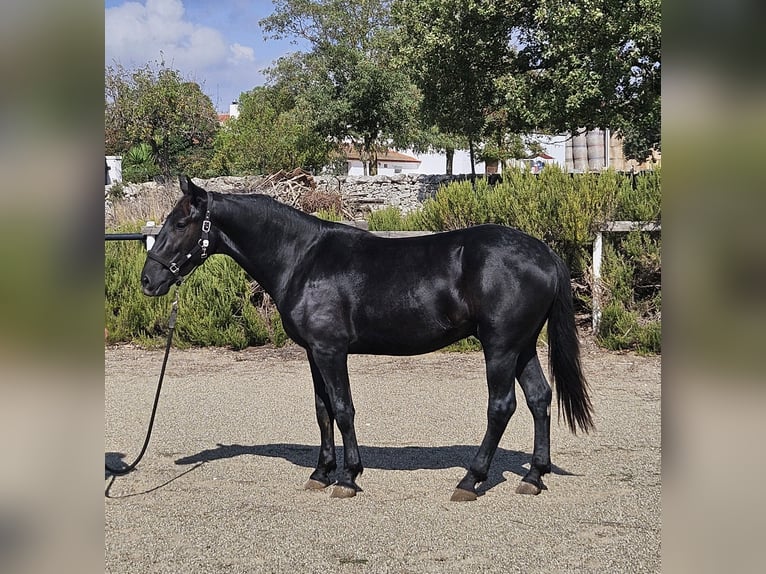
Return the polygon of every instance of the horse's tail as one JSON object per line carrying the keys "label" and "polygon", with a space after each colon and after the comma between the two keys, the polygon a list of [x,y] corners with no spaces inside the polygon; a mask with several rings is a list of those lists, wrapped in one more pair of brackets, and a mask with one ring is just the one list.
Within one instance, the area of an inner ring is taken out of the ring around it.
{"label": "horse's tail", "polygon": [[549,348],[550,375],[557,392],[559,415],[563,412],[565,421],[573,433],[577,433],[577,426],[586,433],[593,428],[592,407],[588,392],[588,385],[581,368],[579,344],[575,322],[569,271],[563,261],[556,257],[558,271],[556,296],[549,314],[547,327]]}

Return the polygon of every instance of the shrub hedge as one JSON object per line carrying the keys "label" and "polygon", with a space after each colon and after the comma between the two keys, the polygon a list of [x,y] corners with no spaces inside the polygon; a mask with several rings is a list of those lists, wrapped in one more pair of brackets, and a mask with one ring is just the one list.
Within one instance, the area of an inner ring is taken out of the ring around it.
{"label": "shrub hedge", "polygon": [[[201,268],[190,275],[183,284],[174,340],[177,346],[223,346],[238,349],[270,343],[281,347],[288,340],[274,305],[256,289],[244,271],[232,260],[224,256],[213,256]],[[144,297],[140,287],[140,274],[146,255],[144,248],[136,242],[108,242],[105,247],[105,315],[108,343],[131,341],[147,346],[162,345],[167,333],[167,324],[172,298],[168,297]]]}
{"label": "shrub hedge", "polygon": [[[548,166],[538,175],[519,169],[505,170],[502,183],[491,186],[483,179],[477,180],[475,186],[469,181],[452,183],[443,187],[417,211],[404,216],[394,208],[374,212],[369,219],[370,230],[407,229],[441,231],[485,223],[494,223],[516,227],[546,242],[563,257],[569,266],[576,285],[575,295],[577,311],[591,313],[592,245],[596,231],[601,224],[610,220],[659,221],[661,217],[661,169],[637,175],[624,174],[609,170],[599,173],[569,174],[554,166]],[[659,233],[634,232],[629,234],[606,234],[602,279],[602,290],[607,298],[597,336],[599,343],[610,349],[630,349],[647,353],[659,353],[661,349],[660,307],[661,303],[661,239]]]}
{"label": "shrub hedge", "polygon": [[[441,231],[485,223],[509,224],[543,240],[561,255],[569,265],[576,285],[575,293],[579,312],[590,312],[591,248],[596,228],[605,221],[614,219],[658,221],[661,215],[661,170],[633,176],[607,171],[600,173],[571,175],[554,166],[548,166],[538,175],[517,169],[505,170],[502,182],[490,187],[485,180],[457,182],[444,186],[418,210],[404,215],[396,208],[384,208],[369,215],[369,230],[418,230]],[[287,339],[274,305],[233,261],[225,257],[214,256],[184,283],[175,337],[179,346],[226,346],[238,349],[268,343],[283,345]],[[602,292],[606,294],[598,336],[599,343],[611,349],[630,349],[653,354],[661,351],[661,235],[635,232],[628,234],[606,234],[605,239]],[[105,316],[109,342],[132,341],[147,345],[159,344],[165,335],[171,297],[149,298],[140,293],[139,275],[146,255],[142,246],[132,242],[110,242],[106,244]],[[328,209],[320,215],[328,219],[337,219],[337,213]],[[139,226],[135,224],[118,230],[131,232]],[[460,348],[476,348],[473,342]]]}

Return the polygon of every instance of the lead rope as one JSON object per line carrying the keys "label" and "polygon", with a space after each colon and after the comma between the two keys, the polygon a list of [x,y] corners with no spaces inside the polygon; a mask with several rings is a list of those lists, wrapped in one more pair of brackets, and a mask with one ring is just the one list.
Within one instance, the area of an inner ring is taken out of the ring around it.
{"label": "lead rope", "polygon": [[177,317],[178,299],[178,291],[179,287],[176,287],[175,294],[168,322],[169,331],[163,360],[156,391],[154,402],[144,443],[142,448],[137,458],[130,464],[124,467],[118,468],[113,468],[105,463],[105,470],[113,475],[124,475],[132,471],[137,465],[142,458],[148,446],[150,439],[163,381],[167,362],[174,332]]}

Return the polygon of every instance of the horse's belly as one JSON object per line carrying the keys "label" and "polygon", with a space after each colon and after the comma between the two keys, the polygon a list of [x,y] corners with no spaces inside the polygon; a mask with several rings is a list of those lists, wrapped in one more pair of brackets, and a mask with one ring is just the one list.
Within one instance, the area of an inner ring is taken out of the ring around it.
{"label": "horse's belly", "polygon": [[475,333],[475,323],[469,320],[468,314],[462,310],[419,306],[408,307],[396,306],[381,306],[372,311],[358,314],[353,323],[353,336],[350,342],[350,353],[388,354],[404,355],[425,353],[436,350]]}

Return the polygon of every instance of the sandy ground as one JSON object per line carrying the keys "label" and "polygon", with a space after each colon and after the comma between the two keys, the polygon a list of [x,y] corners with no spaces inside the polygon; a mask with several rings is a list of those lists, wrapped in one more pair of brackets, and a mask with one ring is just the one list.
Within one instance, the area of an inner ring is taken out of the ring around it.
{"label": "sandy ground", "polygon": [[[479,445],[485,427],[486,387],[481,353],[434,353],[416,357],[352,356],[349,365],[364,472],[358,481],[363,491],[350,500],[330,499],[328,490],[313,493],[302,488],[316,462],[318,440],[309,367],[300,348],[254,348],[239,352],[209,349],[171,352],[153,438],[139,469],[124,477],[105,476],[105,572],[231,573],[504,572],[660,572],[661,490],[660,358],[604,352],[586,340],[583,349],[584,368],[591,384],[597,431],[589,435],[571,435],[562,423],[552,422],[552,473],[544,478],[547,489],[538,496],[515,495],[515,488],[528,467],[532,444],[532,418],[519,393],[520,403],[496,454],[489,476],[476,502],[453,503],[448,500]],[[163,353],[119,345],[105,350],[105,451],[108,462],[133,461],[142,443]]]}

